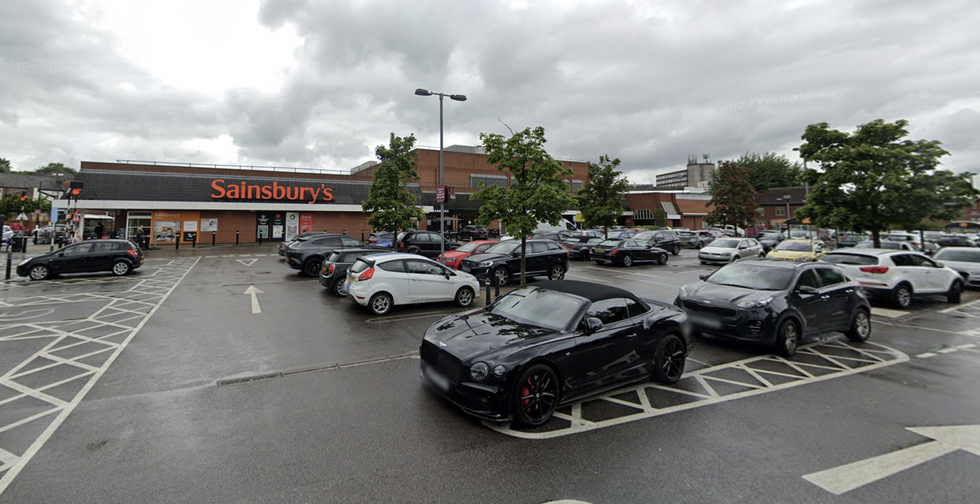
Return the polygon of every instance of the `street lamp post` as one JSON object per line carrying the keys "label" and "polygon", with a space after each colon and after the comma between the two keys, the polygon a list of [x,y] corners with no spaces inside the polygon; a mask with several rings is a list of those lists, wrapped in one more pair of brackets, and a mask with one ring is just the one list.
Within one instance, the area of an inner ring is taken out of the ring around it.
{"label": "street lamp post", "polygon": [[[438,92],[432,92],[422,88],[415,89],[415,95],[422,96],[438,95],[439,99],[439,122],[440,134],[439,157],[439,185],[444,187],[444,169],[443,122],[443,100],[445,96],[449,96],[452,100],[459,101],[466,101],[467,96],[459,94],[450,94]],[[445,212],[445,206],[444,199],[447,195],[443,187],[443,200],[440,204],[440,233],[441,237],[439,261],[445,265],[445,228],[444,224]]]}

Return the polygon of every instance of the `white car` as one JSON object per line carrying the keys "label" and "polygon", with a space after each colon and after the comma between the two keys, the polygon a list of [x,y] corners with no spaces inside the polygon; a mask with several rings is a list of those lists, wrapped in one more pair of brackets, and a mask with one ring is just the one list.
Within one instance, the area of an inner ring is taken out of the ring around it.
{"label": "white car", "polygon": [[446,267],[432,260],[415,254],[403,253],[387,253],[364,256],[357,259],[348,271],[345,289],[347,297],[362,306],[366,306],[376,315],[386,315],[394,305],[449,301],[454,301],[464,308],[472,305],[480,291],[479,281],[473,275]]}
{"label": "white car", "polygon": [[726,264],[740,259],[760,257],[765,257],[762,245],[757,240],[750,238],[719,238],[699,250],[698,254],[698,258],[701,264]]}
{"label": "white car", "polygon": [[933,257],[933,259],[958,272],[963,278],[967,286],[980,288],[980,249],[972,247],[946,247],[939,250]]}
{"label": "white car", "polygon": [[7,225],[3,225],[2,236],[3,243],[6,244],[11,237],[12,239],[13,233],[12,229],[11,227]]}
{"label": "white car", "polygon": [[869,294],[889,299],[901,308],[910,307],[913,295],[937,294],[945,296],[949,303],[959,303],[964,285],[963,279],[958,272],[920,253],[900,250],[848,248],[826,254],[822,260],[835,264],[840,267]]}

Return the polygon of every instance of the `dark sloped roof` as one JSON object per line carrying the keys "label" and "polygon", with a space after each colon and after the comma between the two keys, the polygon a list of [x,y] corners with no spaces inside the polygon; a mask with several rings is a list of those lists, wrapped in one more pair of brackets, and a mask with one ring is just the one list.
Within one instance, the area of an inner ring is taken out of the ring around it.
{"label": "dark sloped roof", "polygon": [[630,292],[620,288],[612,286],[584,281],[570,280],[558,280],[552,281],[536,282],[531,286],[570,294],[582,297],[594,302],[599,300],[619,297],[632,299],[639,302],[638,298]]}

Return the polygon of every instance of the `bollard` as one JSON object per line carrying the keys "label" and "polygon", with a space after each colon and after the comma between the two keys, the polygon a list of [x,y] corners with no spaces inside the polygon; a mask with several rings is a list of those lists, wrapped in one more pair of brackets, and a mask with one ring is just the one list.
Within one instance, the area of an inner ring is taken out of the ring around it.
{"label": "bollard", "polygon": [[236,230],[236,240],[235,244],[236,246],[239,245],[239,235],[240,231]]}
{"label": "bollard", "polygon": [[194,235],[192,235],[192,248],[196,248],[196,243],[197,233],[194,233]]}
{"label": "bollard", "polygon": [[7,251],[6,272],[5,280],[9,280],[11,276],[11,272],[12,258],[13,253],[11,247],[9,240],[7,243]]}
{"label": "bollard", "polygon": [[175,234],[175,251],[179,250],[180,237],[180,233],[178,232],[176,233]]}
{"label": "bollard", "polygon": [[263,243],[261,234],[259,234],[257,239],[258,243],[258,245],[262,245]]}
{"label": "bollard", "polygon": [[498,278],[494,275],[493,279],[494,287],[494,299],[495,299],[499,298],[500,294],[500,283]]}
{"label": "bollard", "polygon": [[214,231],[212,231],[212,246],[215,246],[216,240],[216,232]]}
{"label": "bollard", "polygon": [[365,238],[364,228],[363,230],[362,228],[361,233],[361,241],[363,242]]}
{"label": "bollard", "polygon": [[488,307],[491,303],[490,279],[490,278],[485,279],[486,293],[486,304]]}

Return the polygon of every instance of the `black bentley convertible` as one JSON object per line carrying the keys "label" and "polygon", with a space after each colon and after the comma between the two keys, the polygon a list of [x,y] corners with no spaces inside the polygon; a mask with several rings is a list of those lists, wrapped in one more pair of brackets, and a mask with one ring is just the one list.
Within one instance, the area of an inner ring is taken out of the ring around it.
{"label": "black bentley convertible", "polygon": [[541,282],[519,288],[498,299],[488,307],[450,316],[434,323],[425,333],[420,349],[422,381],[436,392],[472,415],[496,421],[513,420],[524,425],[534,426],[545,423],[559,406],[597,393],[652,378],[665,383],[675,383],[683,373],[688,347],[689,325],[685,314],[675,307],[654,301],[642,300],[626,290],[588,282],[563,280]]}

